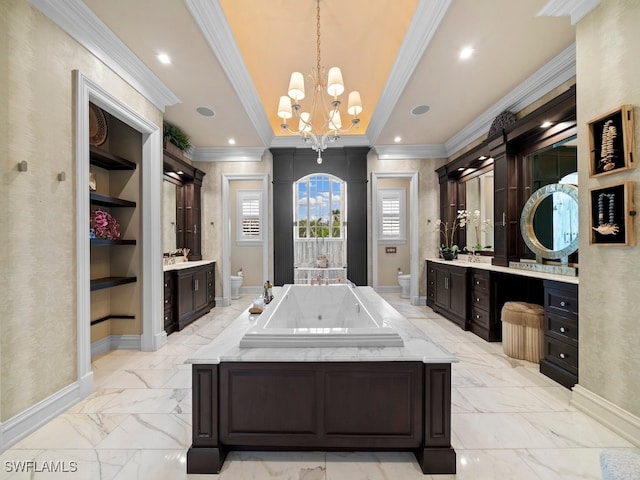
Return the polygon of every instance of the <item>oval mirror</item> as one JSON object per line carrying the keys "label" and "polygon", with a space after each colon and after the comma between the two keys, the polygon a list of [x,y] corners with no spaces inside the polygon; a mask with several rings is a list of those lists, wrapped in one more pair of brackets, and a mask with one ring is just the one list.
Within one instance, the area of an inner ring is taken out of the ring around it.
{"label": "oval mirror", "polygon": [[521,232],[526,245],[536,255],[537,263],[542,263],[542,259],[558,259],[564,264],[568,263],[568,256],[578,249],[578,190],[575,185],[558,183],[546,185],[535,191],[528,200],[523,209],[520,222]]}

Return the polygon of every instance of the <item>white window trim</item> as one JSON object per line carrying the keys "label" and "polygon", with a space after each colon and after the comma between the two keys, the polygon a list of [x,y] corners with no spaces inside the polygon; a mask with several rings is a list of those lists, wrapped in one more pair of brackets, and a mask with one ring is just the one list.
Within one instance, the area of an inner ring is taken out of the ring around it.
{"label": "white window trim", "polygon": [[[262,190],[236,190],[236,244],[252,244],[261,243],[263,240],[264,221],[263,223],[263,214]],[[243,203],[248,200],[257,200],[258,202],[259,209],[257,217],[259,222],[259,235],[255,236],[246,236],[243,231],[242,227],[243,223],[243,210],[242,212]]]}
{"label": "white window trim", "polygon": [[[378,244],[392,244],[390,243],[402,244],[406,243],[406,188],[379,188],[377,196],[378,202]],[[398,201],[399,207],[399,233],[396,235],[385,234],[383,230],[384,221],[383,206],[384,200],[391,198]]]}

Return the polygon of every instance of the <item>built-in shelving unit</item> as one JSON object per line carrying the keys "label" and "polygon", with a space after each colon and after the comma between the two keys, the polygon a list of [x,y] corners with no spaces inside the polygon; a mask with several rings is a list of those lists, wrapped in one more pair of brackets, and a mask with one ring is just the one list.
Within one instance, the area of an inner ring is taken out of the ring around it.
{"label": "built-in shelving unit", "polygon": [[137,278],[135,276],[131,277],[117,277],[104,277],[96,279],[91,280],[90,290],[94,291],[117,286],[136,282]]}
{"label": "built-in shelving unit", "polygon": [[[95,180],[91,187],[89,198],[91,213],[96,208],[104,210],[111,214],[118,223],[121,236],[117,239],[90,238],[90,262],[91,278],[90,282],[91,302],[91,341],[95,342],[111,335],[127,334],[132,328],[130,322],[135,321],[140,313],[141,298],[137,282],[140,272],[139,246],[136,238],[139,234],[139,214],[136,210],[140,195],[138,164],[134,159],[139,158],[141,139],[137,132],[105,112],[109,131],[103,144],[99,146],[90,146],[89,157],[90,170]],[[126,320],[128,327],[116,322]]]}

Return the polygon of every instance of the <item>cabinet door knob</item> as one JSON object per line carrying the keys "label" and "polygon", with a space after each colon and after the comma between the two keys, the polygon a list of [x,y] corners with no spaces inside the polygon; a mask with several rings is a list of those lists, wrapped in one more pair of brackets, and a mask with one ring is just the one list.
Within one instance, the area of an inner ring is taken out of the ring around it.
{"label": "cabinet door knob", "polygon": [[476,283],[476,285],[480,285],[480,281],[477,280]]}
{"label": "cabinet door knob", "polygon": [[565,333],[566,331],[565,327],[560,327],[560,329],[559,329],[561,333]]}
{"label": "cabinet door knob", "polygon": [[561,307],[565,307],[566,306],[566,302],[565,301],[561,301],[560,304]]}
{"label": "cabinet door knob", "polygon": [[480,298],[477,297],[476,300],[476,302],[480,302]]}
{"label": "cabinet door knob", "polygon": [[476,319],[480,319],[480,315],[478,314],[476,314]]}
{"label": "cabinet door knob", "polygon": [[560,353],[559,356],[561,359],[565,359],[566,357],[567,356],[563,353]]}

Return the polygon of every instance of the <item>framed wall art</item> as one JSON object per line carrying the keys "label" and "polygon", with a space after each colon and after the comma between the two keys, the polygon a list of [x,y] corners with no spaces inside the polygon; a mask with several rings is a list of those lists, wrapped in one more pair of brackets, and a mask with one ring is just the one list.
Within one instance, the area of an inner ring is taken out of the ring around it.
{"label": "framed wall art", "polygon": [[594,177],[613,173],[636,167],[635,155],[633,111],[633,105],[624,105],[617,109],[588,122],[590,160],[590,176]]}
{"label": "framed wall art", "polygon": [[619,184],[591,189],[589,197],[590,203],[590,244],[610,246],[626,246],[635,245],[636,241],[634,218],[636,214],[634,202],[634,182],[625,182]]}

